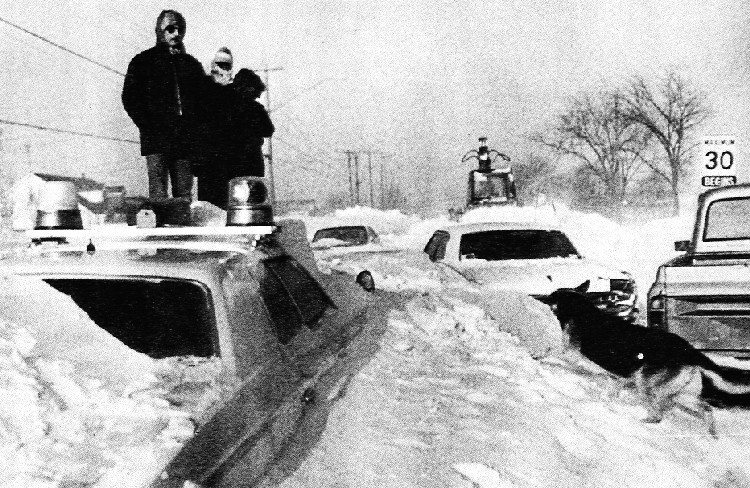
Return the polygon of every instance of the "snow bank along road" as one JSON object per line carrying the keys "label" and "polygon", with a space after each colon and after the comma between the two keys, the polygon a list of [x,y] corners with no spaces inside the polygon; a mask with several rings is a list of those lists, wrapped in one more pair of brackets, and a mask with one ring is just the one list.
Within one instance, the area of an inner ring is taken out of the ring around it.
{"label": "snow bank along road", "polygon": [[[343,397],[330,408],[324,430],[315,432],[316,443],[300,447],[265,480],[263,486],[302,487],[582,487],[701,487],[749,487],[750,445],[750,411],[717,411],[720,439],[712,439],[698,420],[676,413],[658,425],[642,423],[645,412],[631,391],[617,392],[608,377],[591,368],[591,372],[578,373],[579,366],[550,348],[544,359],[534,359],[519,339],[501,330],[506,325],[489,317],[483,306],[460,301],[451,290],[417,294],[384,313],[388,322],[378,351],[350,382]],[[523,326],[538,327],[544,324],[532,299],[518,296],[501,321],[514,320]],[[550,329],[536,336],[554,347],[556,339]],[[376,331],[380,324],[368,323],[364,326]],[[528,320],[530,310],[537,320]]]}
{"label": "snow bank along road", "polygon": [[[345,395],[328,412],[327,423],[318,440],[294,462],[299,468],[267,477],[265,484],[286,487],[345,487],[350,486],[449,487],[741,487],[750,486],[750,411],[724,409],[716,412],[720,439],[711,438],[700,421],[678,412],[656,425],[642,422],[646,414],[632,391],[619,391],[601,370],[560,354],[559,325],[549,311],[530,298],[506,293],[489,296],[459,287],[447,288],[421,260],[421,249],[430,231],[444,222],[413,221],[368,210],[351,210],[335,216],[337,221],[351,219],[370,223],[385,239],[410,250],[402,253],[345,253],[323,256],[318,262],[323,269],[351,272],[367,268],[373,272],[381,295],[398,294],[392,308],[384,311],[387,321],[378,351],[350,382]],[[644,295],[658,263],[673,255],[672,242],[683,237],[689,226],[677,219],[624,228],[599,216],[563,211],[560,220],[569,227],[580,251],[616,263],[633,272]]]}
{"label": "snow bank along road", "polygon": [[[645,413],[631,391],[617,392],[607,377],[560,355],[560,326],[545,306],[523,295],[508,292],[489,294],[465,286],[444,284],[424,262],[420,248],[439,223],[386,213],[367,213],[374,228],[406,252],[324,257],[319,265],[330,272],[372,269],[378,286],[375,303],[362,328],[321,379],[313,409],[300,425],[298,434],[260,484],[264,486],[299,487],[539,487],[639,487],[643,486],[728,487],[750,486],[750,412],[738,410],[717,411],[718,441],[708,436],[701,422],[678,412],[657,425],[642,423]],[[171,386],[201,388],[194,401],[208,401],[222,389],[221,376],[210,362],[154,361],[124,347],[91,323],[72,302],[49,288],[28,290],[0,278],[0,451],[0,487],[124,486],[138,479],[148,480],[193,432],[189,412],[173,408],[167,397],[175,393]],[[679,227],[676,223],[664,222],[628,230],[597,218],[571,214],[564,217],[577,225],[577,240],[639,272],[641,291],[655,268],[645,260],[661,261],[672,252],[668,243],[681,236],[652,230]]]}

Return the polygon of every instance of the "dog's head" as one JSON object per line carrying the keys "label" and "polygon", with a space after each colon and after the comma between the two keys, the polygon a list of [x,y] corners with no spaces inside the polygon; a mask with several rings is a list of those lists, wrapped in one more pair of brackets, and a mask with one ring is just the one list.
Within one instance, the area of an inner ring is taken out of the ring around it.
{"label": "dog's head", "polygon": [[559,288],[543,300],[551,308],[563,327],[570,321],[575,319],[586,313],[591,312],[592,309],[598,310],[584,293],[588,290],[591,281],[587,280],[574,288]]}

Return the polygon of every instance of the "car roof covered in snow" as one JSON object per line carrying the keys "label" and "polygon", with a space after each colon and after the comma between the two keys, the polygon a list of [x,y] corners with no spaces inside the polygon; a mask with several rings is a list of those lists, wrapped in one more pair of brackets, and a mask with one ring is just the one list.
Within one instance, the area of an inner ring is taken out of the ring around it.
{"label": "car roof covered in snow", "polygon": [[484,222],[460,223],[441,228],[440,230],[447,232],[454,236],[470,233],[497,230],[561,230],[559,226],[553,225],[543,222],[538,222],[523,221],[519,222]]}
{"label": "car roof covered in snow", "polygon": [[276,247],[260,246],[237,239],[207,239],[182,237],[178,239],[162,240],[140,240],[130,241],[90,240],[90,244],[79,242],[58,244],[50,243],[35,244],[6,253],[0,261],[7,272],[26,275],[56,275],[60,274],[118,276],[153,276],[195,279],[209,282],[244,256],[251,260],[257,260],[264,256],[281,253]]}

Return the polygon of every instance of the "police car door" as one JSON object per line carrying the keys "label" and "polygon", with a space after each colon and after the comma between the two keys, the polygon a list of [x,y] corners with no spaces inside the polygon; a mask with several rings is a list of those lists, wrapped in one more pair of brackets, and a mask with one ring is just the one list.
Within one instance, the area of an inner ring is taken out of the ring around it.
{"label": "police car door", "polygon": [[263,263],[263,275],[260,279],[261,288],[260,292],[272,318],[279,341],[290,358],[297,366],[303,379],[311,379],[320,372],[321,363],[329,357],[332,349],[336,349],[335,338],[335,331],[340,324],[335,323],[334,305],[322,287],[299,262],[286,254],[267,259]]}
{"label": "police car door", "polygon": [[272,323],[279,316],[273,316],[292,306],[287,299],[269,307],[259,292],[259,281],[249,271],[248,266],[237,266],[224,281],[222,292],[225,298],[227,323],[232,335],[232,355],[240,382],[229,400],[224,402],[188,443],[166,471],[171,479],[188,479],[207,486],[236,486],[249,484],[264,474],[269,465],[281,450],[289,436],[293,433],[304,408],[302,383],[297,367],[279,345]]}

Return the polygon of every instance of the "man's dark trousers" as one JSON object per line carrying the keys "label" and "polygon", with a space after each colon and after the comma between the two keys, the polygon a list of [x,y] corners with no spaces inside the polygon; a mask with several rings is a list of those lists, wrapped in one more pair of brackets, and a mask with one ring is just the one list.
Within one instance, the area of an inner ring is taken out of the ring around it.
{"label": "man's dark trousers", "polygon": [[190,159],[180,158],[168,154],[160,153],[154,154],[146,155],[147,168],[149,184],[149,198],[168,198],[168,192],[167,194],[168,181],[171,175],[172,195],[174,198],[181,197],[190,199],[192,195],[193,178]]}

